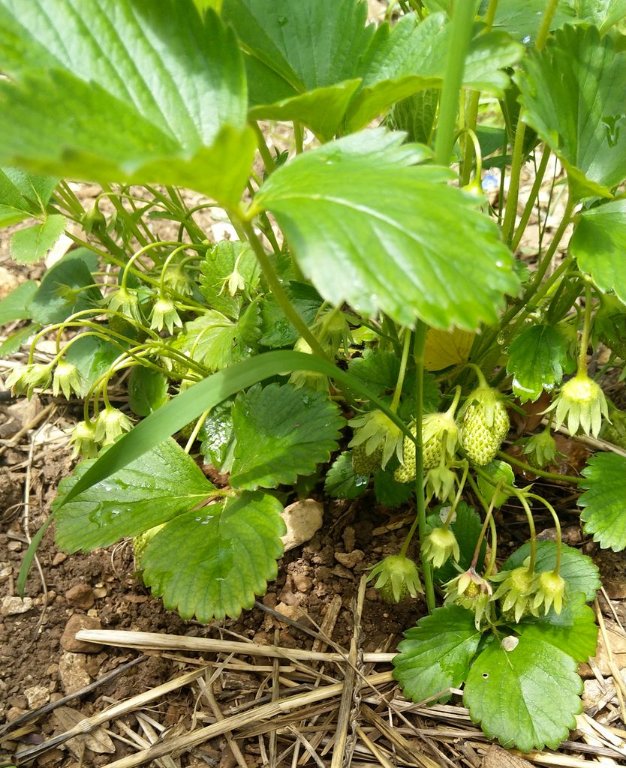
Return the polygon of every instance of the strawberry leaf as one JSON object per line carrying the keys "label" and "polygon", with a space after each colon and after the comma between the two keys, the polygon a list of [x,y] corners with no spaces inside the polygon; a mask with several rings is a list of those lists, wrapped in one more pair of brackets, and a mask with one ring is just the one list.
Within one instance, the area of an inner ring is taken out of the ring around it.
{"label": "strawberry leaf", "polygon": [[618,200],[583,212],[578,223],[570,244],[571,252],[575,257],[581,270],[590,275],[597,287],[604,292],[613,292],[626,305],[626,262],[623,255],[626,250],[626,201]]}
{"label": "strawberry leaf", "polygon": [[192,459],[172,440],[167,440],[106,479],[99,482],[64,504],[64,498],[95,461],[86,461],[78,465],[71,476],[60,482],[58,495],[53,504],[56,517],[56,541],[60,547],[69,551],[86,550],[107,546],[124,536],[134,536],[173,518],[205,501],[215,490]]}
{"label": "strawberry leaf", "polygon": [[44,221],[23,229],[16,231],[11,238],[10,244],[11,256],[17,262],[23,264],[29,264],[42,261],[64,233],[66,221],[64,216],[57,214],[46,217]]}
{"label": "strawberry leaf", "polygon": [[[504,638],[502,642],[490,642],[473,662],[464,687],[464,701],[474,722],[478,723],[489,738],[496,738],[504,747],[515,747],[523,751],[538,750],[546,746],[556,749],[575,726],[575,716],[583,709],[579,696],[582,691],[582,682],[576,671],[577,665],[573,658],[537,634],[526,636],[524,627],[519,626],[520,637],[516,638]],[[515,646],[507,651],[507,640]]]}
{"label": "strawberry leaf", "polygon": [[530,53],[516,78],[521,94],[520,99],[528,123],[562,160],[567,170],[570,186],[577,197],[601,196],[610,197],[612,187],[621,182],[626,174],[626,132],[623,97],[626,86],[626,53],[620,49],[616,38],[609,35],[602,37],[597,29],[591,26],[568,26],[556,32],[541,52]]}
{"label": "strawberry leaf", "polygon": [[177,184],[194,188],[227,204],[236,204],[247,179],[255,147],[253,131],[245,126],[247,105],[244,64],[234,35],[211,10],[201,17],[190,0],[165,0],[158,4],[127,0],[36,0],[26,3],[0,0],[0,70],[8,76],[0,85],[0,162],[43,173],[103,182],[117,182]]}
{"label": "strawberry leaf", "polygon": [[45,212],[46,207],[57,184],[57,179],[44,177],[32,176],[14,168],[1,168],[0,173],[0,227],[9,226],[33,215],[40,215]]}
{"label": "strawberry leaf", "polygon": [[[411,326],[417,317],[438,328],[457,326],[472,330],[482,322],[495,323],[505,293],[516,293],[518,282],[512,270],[511,254],[500,240],[496,225],[479,211],[475,199],[448,185],[448,170],[412,165],[425,156],[416,145],[402,145],[403,135],[374,128],[355,134],[299,156],[272,174],[257,194],[254,205],[271,211],[279,222],[302,269],[325,299],[338,306],[346,301],[366,316],[381,310],[400,323]],[[469,283],[474,287],[471,293],[464,289]]]}
{"label": "strawberry leaf", "polygon": [[251,490],[260,487],[274,487],[282,483],[294,483],[298,475],[308,475],[315,471],[317,464],[329,460],[331,452],[337,448],[337,441],[344,422],[336,405],[331,402],[326,395],[306,388],[298,389],[290,385],[271,384],[265,387],[256,386],[238,396],[233,409],[233,423],[236,442],[231,478],[233,487]]}
{"label": "strawberry leaf", "polygon": [[556,613],[553,609],[545,616],[539,618],[527,617],[517,626],[528,640],[536,638],[551,644],[569,655],[578,662],[583,662],[595,654],[597,642],[598,627],[595,622],[594,612],[585,602],[585,597],[583,593],[576,593],[570,599],[566,601],[560,614]]}
{"label": "strawberry leaf", "polygon": [[598,453],[590,459],[588,465],[581,471],[585,479],[582,486],[585,490],[577,502],[584,508],[581,517],[584,523],[585,532],[593,535],[594,540],[604,548],[611,548],[614,552],[626,549],[626,516],[624,512],[624,500],[626,496],[626,458],[612,453]]}
{"label": "strawberry leaf", "polygon": [[276,560],[283,552],[281,537],[285,530],[281,516],[282,506],[274,497],[260,493],[244,493],[240,496],[184,513],[162,528],[148,543],[142,557],[143,579],[155,595],[162,596],[165,608],[177,610],[183,618],[195,617],[203,623],[213,618],[237,617],[242,610],[253,607],[255,596],[265,593],[267,581],[275,577],[277,572]]}
{"label": "strawberry leaf", "polygon": [[520,333],[513,341],[510,347],[507,371],[513,378],[512,388],[516,396],[523,402],[537,400],[544,390],[550,390],[561,382],[565,370],[569,371],[572,363],[569,353],[570,344],[564,333],[557,327],[546,325],[533,325]]}
{"label": "strawberry leaf", "polygon": [[472,612],[456,606],[445,606],[437,609],[431,614],[419,620],[416,626],[405,632],[404,639],[398,646],[399,653],[394,659],[394,678],[401,684],[405,696],[414,701],[421,701],[434,697],[441,701],[449,699],[448,688],[459,686],[466,678],[472,659],[476,654],[482,633],[476,629]]}
{"label": "strawberry leaf", "polygon": [[354,499],[361,495],[367,490],[369,483],[369,475],[360,475],[355,472],[353,467],[351,451],[345,451],[337,457],[326,474],[324,485],[324,490],[331,498],[342,499]]}
{"label": "strawberry leaf", "polygon": [[[565,599],[569,599],[577,593],[583,593],[587,602],[594,600],[597,591],[601,586],[597,567],[590,557],[567,545],[562,545],[561,556],[560,574],[566,583],[565,590]],[[537,556],[535,567],[537,573],[553,570],[556,565],[556,543],[549,541],[538,541],[537,546]],[[502,566],[502,570],[511,570],[521,566],[530,553],[530,545],[526,543],[512,554]]]}

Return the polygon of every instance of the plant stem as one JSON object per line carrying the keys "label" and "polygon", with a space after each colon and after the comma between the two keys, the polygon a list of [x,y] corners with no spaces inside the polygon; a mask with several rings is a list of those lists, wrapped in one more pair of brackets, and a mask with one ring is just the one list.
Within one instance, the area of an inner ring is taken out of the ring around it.
{"label": "plant stem", "polygon": [[265,138],[259,126],[256,122],[252,122],[251,124],[257,138],[257,145],[267,174],[271,173],[276,167],[275,162],[265,141]]}
{"label": "plant stem", "polygon": [[435,143],[435,163],[447,166],[451,159],[456,129],[456,121],[466,56],[471,38],[474,15],[474,3],[467,0],[456,0],[450,22],[451,28],[446,67],[440,102],[440,112],[437,133]]}
{"label": "plant stem", "polygon": [[274,297],[281,308],[285,316],[292,324],[316,355],[325,359],[329,359],[326,353],[299,313],[290,300],[277,275],[266,252],[251,223],[243,220],[240,225],[256,255],[265,279]]}
{"label": "plant stem", "polygon": [[543,15],[541,23],[535,43],[535,47],[537,51],[541,51],[545,44],[550,31],[550,27],[558,5],[559,0],[549,0]]}
{"label": "plant stem", "polygon": [[562,541],[562,533],[560,521],[554,507],[545,499],[539,495],[530,493],[528,497],[536,500],[543,504],[552,516],[555,525],[556,537],[555,541],[556,545],[555,567],[554,571],[559,574],[561,561]]}
{"label": "plant stem", "polygon": [[[424,481],[422,439],[422,433],[421,429],[423,413],[424,367],[424,351],[427,327],[422,321],[418,321],[416,327],[414,335],[414,356],[416,373],[415,419],[416,423],[415,438],[416,445],[415,456],[415,479],[416,509],[420,542],[423,542],[426,536],[426,507],[424,493]],[[421,561],[426,601],[429,612],[433,611],[435,607],[435,597],[433,579],[432,566],[422,558]]]}
{"label": "plant stem", "polygon": [[520,468],[545,479],[552,480],[559,482],[565,482],[575,484],[580,484],[583,479],[575,476],[545,471],[520,460],[503,451],[499,451],[498,456],[504,460]]}
{"label": "plant stem", "polygon": [[592,299],[591,288],[587,282],[585,285],[585,302],[583,326],[578,355],[577,374],[586,374],[587,370],[587,352],[591,325],[592,313]]}
{"label": "plant stem", "polygon": [[515,137],[514,141],[508,191],[502,228],[503,239],[510,244],[512,239],[517,211],[521,171],[523,165],[524,153],[525,124],[521,121],[521,112],[516,125]]}
{"label": "plant stem", "polygon": [[515,252],[524,233],[530,217],[542,183],[551,153],[550,149],[546,144],[542,156],[528,200],[526,204],[519,223],[511,242],[511,250]]}
{"label": "plant stem", "polygon": [[398,407],[403,387],[409,355],[411,338],[411,332],[406,328],[404,336],[402,355],[401,359],[399,372],[393,397],[390,407],[392,411],[396,412]]}
{"label": "plant stem", "polygon": [[468,476],[468,481],[474,493],[485,511],[486,515],[475,549],[471,565],[475,568],[478,560],[481,545],[485,535],[487,527],[490,526],[492,532],[492,536],[490,558],[484,570],[484,575],[486,579],[495,565],[497,553],[497,533],[493,519],[493,502],[488,506],[483,497],[477,484],[470,474]]}
{"label": "plant stem", "polygon": [[528,569],[531,573],[534,572],[536,561],[536,554],[537,546],[535,525],[533,516],[525,494],[518,489],[511,487],[509,489],[518,499],[522,505],[526,514],[530,533],[529,543],[530,547],[530,552]]}

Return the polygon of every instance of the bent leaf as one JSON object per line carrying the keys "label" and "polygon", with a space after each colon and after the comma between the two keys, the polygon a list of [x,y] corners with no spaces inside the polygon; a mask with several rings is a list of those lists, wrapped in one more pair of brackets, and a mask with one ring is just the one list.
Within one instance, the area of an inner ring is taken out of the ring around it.
{"label": "bent leaf", "polygon": [[212,495],[215,489],[191,458],[172,440],[167,440],[131,463],[123,469],[66,502],[65,497],[94,464],[94,460],[80,463],[71,476],[61,481],[57,497],[52,505],[56,516],[56,541],[60,547],[69,551],[86,550],[107,546],[124,536],[135,536],[196,506]]}
{"label": "bent leaf", "polygon": [[521,91],[520,99],[525,112],[525,120],[562,160],[568,172],[570,186],[576,197],[612,196],[611,188],[622,181],[626,175],[626,115],[623,94],[626,90],[626,54],[611,35],[601,37],[596,27],[568,27],[556,31],[541,52],[530,54],[515,79]]}
{"label": "bent leaf", "polygon": [[585,490],[577,502],[584,509],[581,515],[585,532],[593,535],[594,541],[598,542],[601,547],[619,551],[626,549],[626,516],[624,506],[626,495],[626,458],[612,453],[598,453],[592,457],[582,472],[585,479],[582,486]]}
{"label": "bent leaf", "polygon": [[64,216],[56,214],[45,217],[45,221],[24,229],[19,230],[13,234],[10,243],[11,256],[17,263],[28,264],[43,260],[58,241],[64,232],[66,222]]}
{"label": "bent leaf", "polygon": [[268,579],[275,578],[277,571],[276,559],[282,554],[283,548],[281,540],[285,527],[281,516],[282,506],[274,497],[259,493],[245,493],[240,496],[180,515],[150,539],[142,556],[143,579],[156,596],[162,596],[165,608],[177,610],[184,619],[195,617],[202,622],[208,622],[211,618],[237,617],[242,610],[253,607],[255,595],[264,594]]}
{"label": "bent leaf", "polygon": [[336,405],[324,394],[304,388],[297,389],[291,385],[270,384],[264,388],[257,386],[238,396],[233,409],[233,425],[236,442],[230,481],[233,487],[252,490],[261,487],[275,487],[283,483],[294,483],[298,475],[310,475],[319,463],[329,460],[331,452],[337,448],[337,441],[344,422]]}
{"label": "bent leaf", "polygon": [[43,214],[57,184],[57,180],[52,178],[32,176],[14,168],[0,168],[0,227],[8,226],[17,223],[30,216],[35,216]]}
{"label": "bent leaf", "polygon": [[539,750],[546,746],[556,749],[576,723],[575,716],[583,709],[579,696],[582,691],[582,682],[576,671],[577,665],[573,658],[540,637],[525,637],[523,626],[519,628],[519,641],[512,650],[506,650],[506,644],[495,641],[488,645],[473,663],[464,687],[464,701],[474,722],[479,724],[488,737],[497,739],[504,747],[515,747],[524,751]]}
{"label": "bent leaf", "polygon": [[210,11],[201,18],[191,0],[165,0],[157,5],[136,0],[34,0],[26,4],[0,0],[0,70],[11,77],[0,84],[0,162],[43,173],[103,182],[157,183],[187,185],[233,206],[238,200],[249,172],[255,144],[251,130],[246,127],[246,89],[243,63],[234,34]]}
{"label": "bent leaf", "polygon": [[394,659],[394,677],[401,685],[406,697],[417,702],[437,696],[440,701],[449,698],[448,688],[457,687],[466,679],[472,659],[476,653],[481,637],[481,632],[475,628],[473,612],[456,606],[445,606],[435,609],[432,614],[419,620],[416,626],[408,630],[404,635],[405,639],[398,646],[399,653]]}
{"label": "bent leaf", "polygon": [[[613,292],[626,305],[626,260],[624,256],[626,249],[626,201],[618,200],[596,208],[592,208],[582,213],[570,243],[570,248],[581,270],[590,275],[597,287],[605,292]],[[626,133],[626,122],[623,129]]]}
{"label": "bent leaf", "polygon": [[533,325],[520,333],[513,341],[510,347],[507,371],[513,378],[512,387],[515,394],[523,402],[537,400],[544,390],[550,391],[561,382],[564,371],[569,371],[571,361],[569,353],[570,342],[558,327],[546,325]]}
{"label": "bent leaf", "polygon": [[495,323],[505,293],[516,293],[518,282],[512,270],[511,254],[500,240],[496,225],[478,210],[475,199],[448,185],[448,170],[414,165],[423,155],[416,145],[402,145],[403,135],[378,129],[360,132],[299,156],[272,174],[255,197],[254,207],[272,211],[282,228],[301,267],[323,297],[336,306],[346,302],[367,316],[380,310],[407,327],[418,318],[437,328],[459,327],[474,331],[482,322]]}

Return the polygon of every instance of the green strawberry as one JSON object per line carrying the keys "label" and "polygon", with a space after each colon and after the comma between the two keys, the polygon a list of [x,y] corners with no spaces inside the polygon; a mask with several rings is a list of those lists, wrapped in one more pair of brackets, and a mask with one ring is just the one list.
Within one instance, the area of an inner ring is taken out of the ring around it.
{"label": "green strawberry", "polygon": [[378,446],[372,453],[368,454],[366,450],[366,443],[362,443],[352,448],[352,464],[354,471],[357,475],[368,475],[373,474],[376,470],[380,468],[383,456],[383,449],[382,445]]}
{"label": "green strawberry", "polygon": [[461,432],[461,444],[471,462],[479,466],[484,466],[490,463],[495,457],[510,427],[509,418],[504,404],[499,398],[498,392],[490,387],[480,386],[471,393],[466,402],[463,417]]}

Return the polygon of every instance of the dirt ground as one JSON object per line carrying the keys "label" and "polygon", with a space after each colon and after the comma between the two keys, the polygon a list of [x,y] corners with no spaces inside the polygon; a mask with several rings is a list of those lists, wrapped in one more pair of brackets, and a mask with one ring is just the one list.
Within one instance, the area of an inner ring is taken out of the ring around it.
{"label": "dirt ground", "polygon": [[[46,519],[59,482],[72,469],[67,430],[81,416],[63,400],[47,395],[16,401],[3,389],[0,371],[0,768],[13,765],[15,752],[32,750],[106,709],[209,663],[210,691],[202,678],[110,720],[89,735],[60,743],[35,757],[32,765],[53,768],[108,765],[156,743],[292,693],[343,680],[348,667],[290,660],[288,652],[358,651],[362,673],[383,676],[375,695],[364,689],[359,704],[369,720],[361,725],[353,714],[349,726],[355,765],[467,766],[474,768],[530,765],[525,761],[492,749],[460,705],[408,709],[389,679],[389,657],[367,664],[367,654],[393,652],[405,630],[426,612],[422,602],[409,600],[391,608],[369,587],[357,607],[361,614],[355,623],[355,602],[363,574],[382,557],[398,551],[412,518],[412,509],[391,512],[378,506],[372,493],[354,502],[324,502],[324,525],[311,541],[287,553],[280,563],[279,575],[255,608],[238,619],[204,625],[184,621],[150,596],[135,573],[130,542],[87,554],[66,555],[55,546],[53,528],[46,533],[27,581],[24,602],[17,597],[17,576],[30,539]],[[328,766],[340,704],[336,698],[322,710],[311,707],[295,720],[277,722],[275,730],[247,728],[235,743],[228,733],[148,763],[160,766]],[[626,563],[623,555],[600,550],[581,535],[575,495],[568,487],[546,483],[540,489],[557,507],[570,544],[593,556],[601,570],[609,603],[602,603],[618,668],[626,668],[626,643],[616,621],[626,621]],[[73,637],[80,628],[167,634],[181,637],[249,642],[283,648],[287,662],[223,653],[210,655],[187,650],[147,651],[82,643]],[[626,736],[618,708],[608,696],[603,710],[598,703],[606,694],[610,669],[606,654],[586,670],[586,709]],[[584,765],[590,751],[615,765],[623,765],[626,750],[614,751],[596,734],[596,743],[577,734],[561,750],[572,761],[552,765]],[[502,554],[526,540],[526,524],[522,511],[511,505],[501,511],[507,522]],[[560,446],[565,456],[560,472],[579,474],[590,448],[564,437]],[[27,274],[9,261],[5,238],[0,241],[0,285],[6,293]],[[401,715],[395,741],[380,721],[390,701]],[[30,720],[27,715],[69,696],[66,702]],[[384,762],[386,752],[375,744],[394,744],[394,761]],[[537,529],[549,535],[551,519],[538,517]],[[319,740],[322,757],[308,747]]]}

